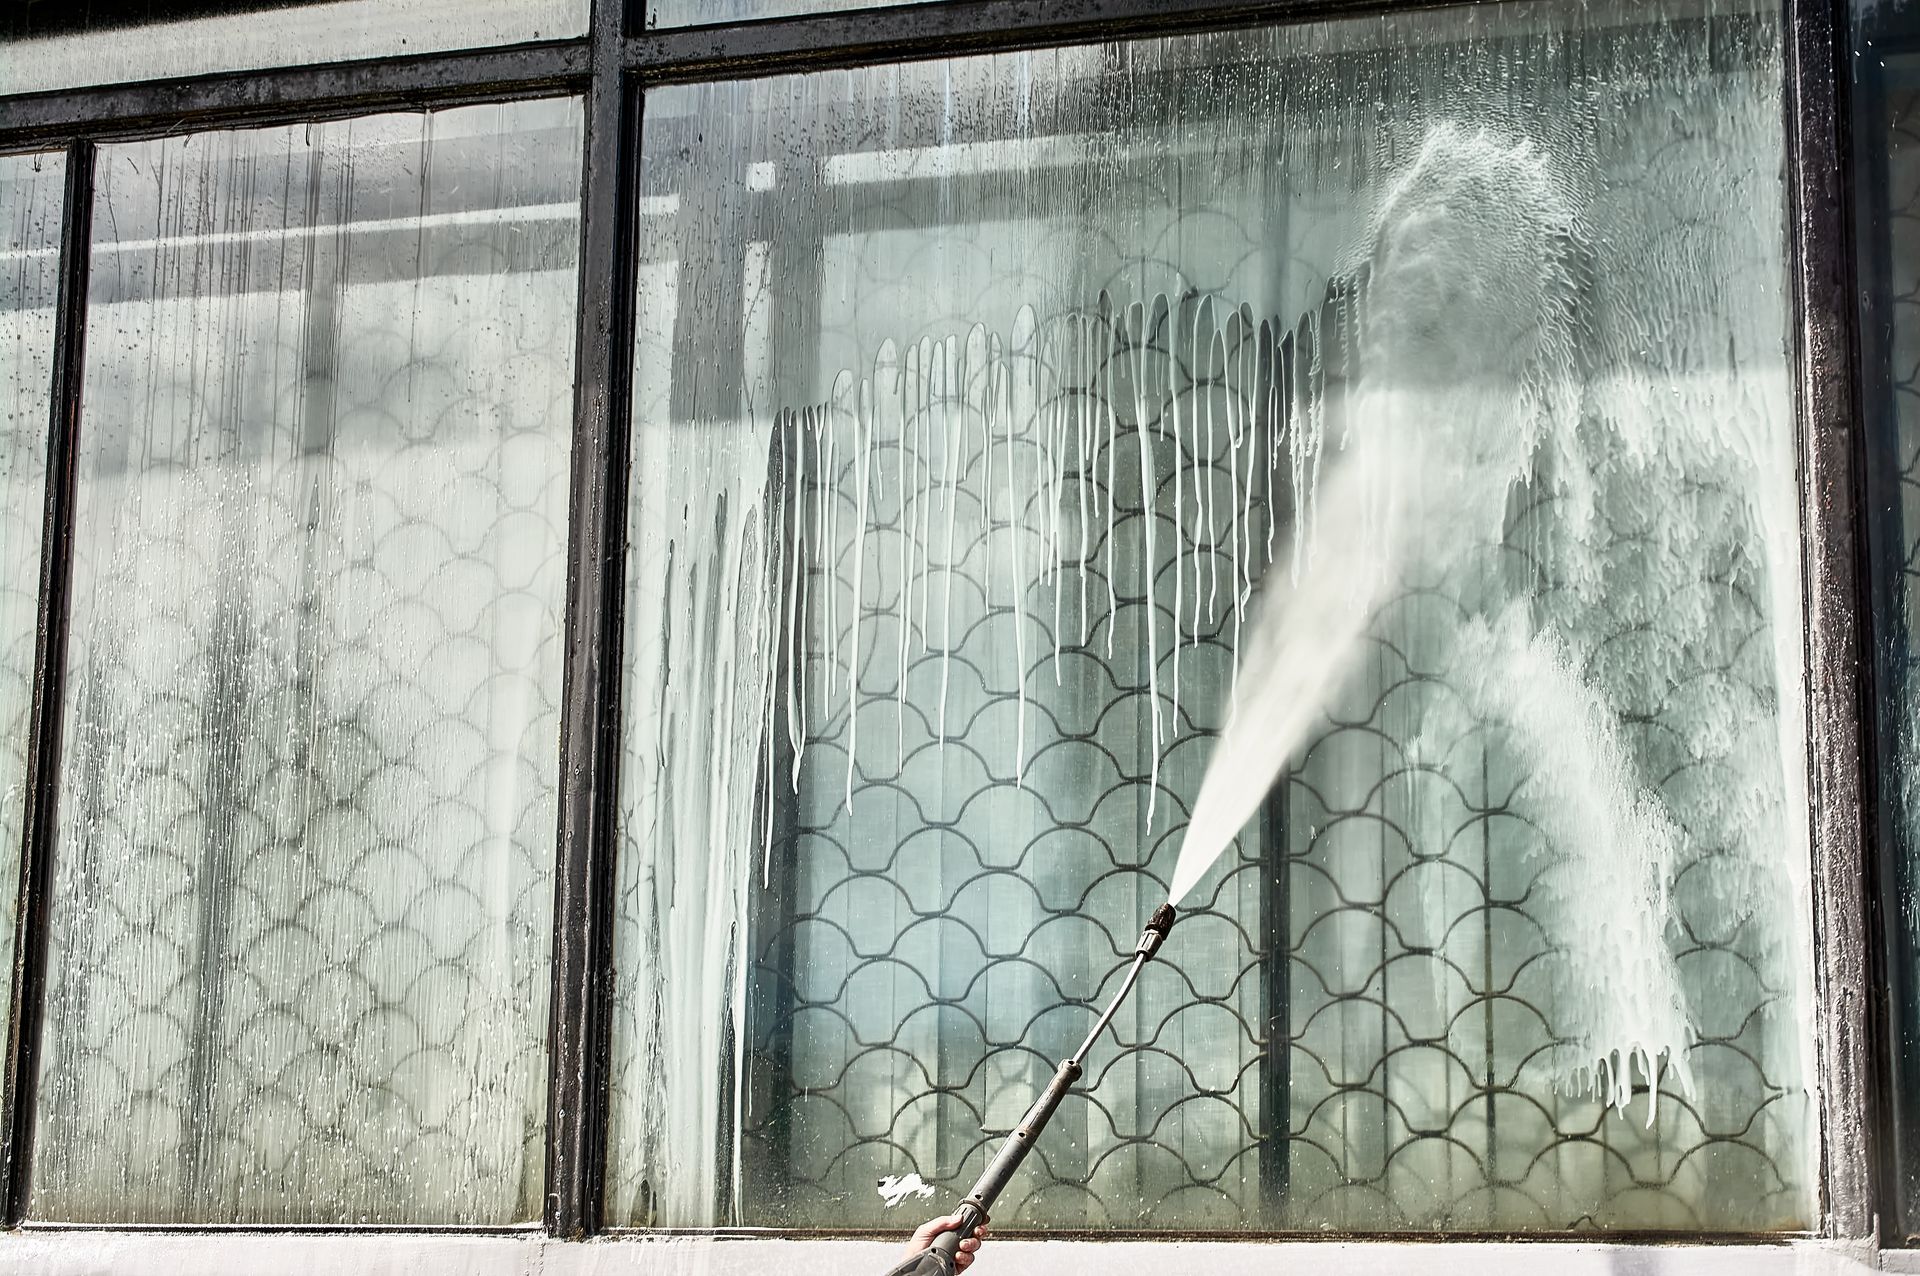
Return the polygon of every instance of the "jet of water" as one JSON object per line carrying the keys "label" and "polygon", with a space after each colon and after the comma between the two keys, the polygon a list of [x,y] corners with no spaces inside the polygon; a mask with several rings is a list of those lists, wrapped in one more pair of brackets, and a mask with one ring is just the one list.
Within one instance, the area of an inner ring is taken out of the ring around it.
{"label": "jet of water", "polygon": [[1379,510],[1380,466],[1349,455],[1323,488],[1309,555],[1297,582],[1273,572],[1265,603],[1245,637],[1233,714],[1211,757],[1172,878],[1169,900],[1180,905],[1262,802],[1286,763],[1318,724],[1327,702],[1362,649],[1361,636],[1395,558],[1392,539],[1370,515]]}

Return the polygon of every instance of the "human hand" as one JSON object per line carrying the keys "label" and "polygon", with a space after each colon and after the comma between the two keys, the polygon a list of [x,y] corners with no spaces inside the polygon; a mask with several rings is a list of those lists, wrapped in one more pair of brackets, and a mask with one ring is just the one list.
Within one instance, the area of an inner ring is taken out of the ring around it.
{"label": "human hand", "polygon": [[[958,1230],[962,1222],[961,1214],[956,1213],[926,1222],[915,1231],[907,1247],[906,1256],[910,1258],[930,1248],[935,1238],[946,1232]],[[989,1233],[984,1224],[976,1228],[972,1236],[961,1240],[955,1259],[956,1271],[964,1271],[972,1264],[982,1243]]]}

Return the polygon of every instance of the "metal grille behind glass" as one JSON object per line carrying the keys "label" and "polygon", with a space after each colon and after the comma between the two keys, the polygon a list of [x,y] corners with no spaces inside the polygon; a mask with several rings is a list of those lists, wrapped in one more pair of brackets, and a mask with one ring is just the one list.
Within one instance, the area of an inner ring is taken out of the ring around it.
{"label": "metal grille behind glass", "polygon": [[1065,1052],[1165,884],[1265,586],[1282,612],[1354,544],[1381,579],[1315,731],[1179,932],[998,1212],[1003,1228],[1510,1230],[1797,1228],[1813,1217],[1805,1020],[1809,997],[1798,530],[1786,361],[1778,43],[1770,7],[1718,15],[1636,6],[1471,9],[653,92],[643,145],[610,1216],[640,1224],[897,1227],[902,1185],[931,1184],[926,1210],[950,1205]]}
{"label": "metal grille behind glass", "polygon": [[510,1223],[538,1216],[542,1193],[549,965],[577,191],[578,104],[564,99],[106,147],[97,184],[59,827],[31,1203],[35,1217],[106,1222]]}

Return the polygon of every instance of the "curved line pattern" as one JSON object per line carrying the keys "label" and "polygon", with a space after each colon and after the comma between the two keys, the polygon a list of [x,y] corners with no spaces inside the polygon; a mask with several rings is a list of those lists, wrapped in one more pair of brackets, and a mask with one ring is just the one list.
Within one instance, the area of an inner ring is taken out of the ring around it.
{"label": "curved line pattern", "polygon": [[[150,179],[183,239],[155,256],[155,300],[127,308],[90,343],[88,423],[75,550],[74,630],[32,1207],[35,1217],[135,1223],[507,1223],[537,1216],[541,1194],[568,469],[567,386],[572,385],[572,274],[468,252],[488,230],[441,233],[364,281],[349,216],[301,268],[302,235],[249,249],[285,258],[287,292],[164,278],[169,265],[233,261],[193,236],[280,206],[229,183],[272,166],[199,134]],[[338,199],[352,151],[333,140],[281,156],[293,198]],[[327,340],[306,324],[326,306],[339,326]],[[339,271],[323,288],[297,271]]]}
{"label": "curved line pattern", "polygon": [[[1664,1067],[1656,1116],[1643,1080],[1628,1118],[1574,1088],[1566,1069],[1570,1035],[1553,997],[1569,957],[1554,943],[1548,839],[1527,799],[1530,778],[1499,723],[1467,721],[1456,736],[1409,738],[1408,722],[1462,722],[1472,705],[1428,659],[1430,627],[1474,617],[1456,582],[1411,582],[1380,612],[1363,675],[1195,906],[998,1212],[1005,1225],[1384,1229],[1776,1226],[1796,1195],[1793,1118],[1767,1117],[1792,1097],[1763,1067],[1766,1019],[1784,994],[1764,981],[1770,955],[1721,916],[1682,914],[1673,954],[1683,966],[1715,953],[1749,974],[1730,1034],[1701,1034],[1690,1056],[1714,1095],[1682,1095]],[[1266,569],[1264,520],[1290,518],[1290,493],[1228,455],[1227,419],[1259,438],[1275,385],[1228,376],[1225,365],[1275,331],[1228,309],[1198,368],[1177,339],[1202,299],[1187,298],[1138,346],[1119,315],[1097,317],[1113,350],[1068,397],[1102,422],[1063,499],[1117,505],[1114,528],[1089,538],[1087,616],[1069,588],[1056,627],[1052,567],[1039,570],[1016,607],[1002,555],[1011,529],[989,498],[986,529],[956,553],[967,607],[946,646],[935,619],[910,623],[903,670],[898,638],[867,643],[857,669],[860,752],[845,801],[849,598],[841,598],[837,636],[790,647],[839,660],[837,701],[823,695],[826,659],[809,655],[797,678],[808,709],[800,786],[775,822],[785,875],[758,902],[749,944],[759,998],[748,1023],[749,1108],[742,1122],[745,1221],[778,1225],[887,1226],[870,1180],[907,1171],[962,1191],[1094,1013],[1140,917],[1163,893],[1199,773],[1163,767],[1152,828],[1143,823],[1148,685],[1139,596],[1119,587],[1107,612],[1106,537],[1134,561],[1145,552],[1136,478],[1107,491],[1109,458],[1137,464],[1140,429],[1157,464],[1155,623],[1179,642],[1184,682],[1179,716],[1170,706],[1171,650],[1155,649],[1171,757],[1218,732],[1234,637],[1232,608],[1194,608],[1194,581],[1175,557],[1230,575],[1229,529],[1174,524],[1169,483],[1210,485],[1263,524],[1243,537]],[[1622,716],[1664,763],[1653,779],[1684,813],[1690,776],[1715,772],[1686,716],[1688,695],[1725,702],[1768,623],[1749,582],[1715,561],[1671,589],[1740,597],[1730,632],[1704,644],[1681,624],[1628,616],[1594,643],[1591,661],[1654,644],[1672,677],[1653,709]],[[919,534],[894,496],[868,504],[870,595],[858,623],[898,635],[900,537]],[[1521,489],[1489,557],[1547,572],[1540,525],[1559,516],[1555,502]],[[1008,716],[1020,693],[992,681],[1025,629],[1026,757],[1018,778],[1008,764]],[[853,461],[782,498],[799,511],[826,499],[852,517]],[[1183,414],[1212,408],[1220,423],[1212,455],[1162,429],[1176,402]],[[1628,523],[1601,532],[1623,557],[1646,552],[1647,528]],[[1674,885],[1713,871],[1714,842],[1699,836]],[[1130,367],[1148,356],[1149,416],[1136,422]],[[840,583],[816,563],[803,589],[814,603]],[[921,405],[929,420],[977,408],[962,396]],[[936,693],[943,677],[952,700],[941,739]],[[1069,533],[1059,571],[1079,572],[1078,545]],[[1048,538],[1021,530],[1022,552],[1042,553]],[[1727,995],[1724,972],[1691,995]],[[1020,505],[1030,530],[1046,488]],[[961,466],[979,481],[987,461],[973,454]]]}

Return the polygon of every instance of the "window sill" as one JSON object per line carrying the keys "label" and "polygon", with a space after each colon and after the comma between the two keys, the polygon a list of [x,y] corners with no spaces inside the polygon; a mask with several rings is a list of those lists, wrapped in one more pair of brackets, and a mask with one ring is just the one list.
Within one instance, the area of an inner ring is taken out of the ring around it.
{"label": "window sill", "polygon": [[[462,1235],[403,1233],[353,1235],[121,1232],[87,1230],[0,1235],[0,1268],[27,1276],[122,1273],[150,1276],[250,1276],[263,1271],[371,1276],[429,1271],[479,1276],[597,1276],[612,1272],[677,1273],[705,1276],[877,1276],[898,1258],[898,1244],[875,1241],[620,1237],[572,1244],[537,1234]],[[1432,1276],[1538,1276],[1547,1249],[1555,1276],[1820,1276],[1883,1270],[1920,1276],[1920,1251],[1880,1251],[1871,1245],[1797,1239],[1776,1244],[1604,1244],[1561,1242],[1463,1242],[1005,1241],[992,1244],[987,1265],[992,1276],[1164,1276],[1172,1272],[1232,1276],[1288,1270],[1323,1276],[1378,1276],[1387,1271]]]}

